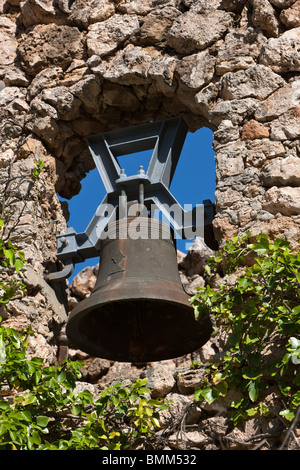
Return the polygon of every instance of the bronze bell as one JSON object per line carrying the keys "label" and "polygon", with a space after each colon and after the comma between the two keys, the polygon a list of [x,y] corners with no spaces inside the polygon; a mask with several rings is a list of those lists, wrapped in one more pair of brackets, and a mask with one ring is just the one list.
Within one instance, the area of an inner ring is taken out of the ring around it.
{"label": "bronze bell", "polygon": [[[106,238],[101,241],[99,273],[95,287],[90,296],[78,304],[72,311],[67,322],[66,331],[70,343],[93,356],[121,362],[143,363],[164,360],[181,356],[195,351],[208,341],[212,330],[211,323],[208,316],[195,321],[194,310],[190,305],[188,295],[184,292],[179,275],[174,241],[168,225],[152,218],[140,217],[136,219],[127,218],[118,220],[109,227]],[[138,232],[139,236],[131,236]],[[130,233],[134,227],[134,234]]]}

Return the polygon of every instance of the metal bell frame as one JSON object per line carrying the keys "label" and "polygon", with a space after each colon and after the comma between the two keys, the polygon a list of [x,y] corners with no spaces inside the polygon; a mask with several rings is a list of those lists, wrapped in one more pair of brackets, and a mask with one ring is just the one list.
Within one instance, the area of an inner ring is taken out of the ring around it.
{"label": "metal bell frame", "polygon": [[[107,193],[95,213],[92,219],[84,232],[77,234],[72,226],[63,234],[57,236],[57,258],[63,263],[64,267],[61,271],[50,273],[45,276],[48,282],[59,281],[67,278],[72,275],[76,263],[99,256],[100,249],[101,235],[119,211],[120,196],[125,195],[128,201],[135,199],[138,193],[139,201],[147,206],[154,204],[181,238],[186,238],[184,233],[190,229],[194,231],[202,227],[197,226],[197,221],[201,220],[205,241],[210,246],[214,246],[215,242],[212,235],[212,222],[214,215],[214,206],[210,200],[204,200],[202,205],[195,206],[191,212],[185,211],[173,196],[169,190],[188,130],[185,122],[180,116],[160,121],[157,121],[89,136],[87,140],[90,151]],[[136,175],[130,176],[125,175],[117,160],[119,156],[152,149],[153,151],[147,171],[140,169]],[[184,220],[193,221],[190,227],[184,225]],[[167,207],[177,207],[176,211],[168,212]],[[108,214],[107,207],[115,209]]]}

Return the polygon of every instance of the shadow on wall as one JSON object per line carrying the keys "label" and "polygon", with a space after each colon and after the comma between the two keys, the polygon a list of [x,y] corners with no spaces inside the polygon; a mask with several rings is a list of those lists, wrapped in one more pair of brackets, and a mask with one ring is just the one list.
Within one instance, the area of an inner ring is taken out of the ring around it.
{"label": "shadow on wall", "polygon": [[[171,192],[183,208],[185,204],[190,204],[194,206],[198,204],[202,204],[203,200],[210,199],[213,203],[216,184],[214,152],[212,147],[213,133],[209,128],[204,127],[193,133],[188,132],[170,188]],[[82,188],[79,194],[67,201],[69,206],[70,218],[67,225],[74,228],[77,233],[84,232],[105,195],[105,189],[97,169],[94,169],[88,173],[86,177],[81,181]],[[144,166],[145,172],[150,159],[153,150],[124,156],[118,159],[121,168],[124,168],[128,176],[136,174],[140,165]],[[76,264],[74,272],[69,279],[69,283],[84,267],[96,265],[99,261],[98,258],[89,259],[82,263]],[[185,240],[177,239],[177,248],[184,253],[188,251],[191,240]]]}

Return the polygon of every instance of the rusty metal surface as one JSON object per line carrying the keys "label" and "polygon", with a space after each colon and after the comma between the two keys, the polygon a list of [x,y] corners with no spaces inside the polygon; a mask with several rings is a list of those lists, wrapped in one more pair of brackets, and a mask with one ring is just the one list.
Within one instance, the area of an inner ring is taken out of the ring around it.
{"label": "rusty metal surface", "polygon": [[134,240],[130,238],[119,239],[122,227],[129,226],[130,220],[126,219],[117,222],[117,238],[113,240],[109,239],[103,241],[100,253],[100,267],[96,285],[90,297],[79,303],[71,312],[66,329],[70,343],[91,355],[121,362],[132,362],[137,363],[158,361],[178,357],[196,350],[208,341],[211,333],[211,324],[208,317],[196,322],[194,312],[182,287],[179,275],[175,250],[171,234],[167,234],[167,225],[155,220],[145,218],[141,224],[141,233],[148,235],[150,220],[157,230],[158,238],[139,238]]}

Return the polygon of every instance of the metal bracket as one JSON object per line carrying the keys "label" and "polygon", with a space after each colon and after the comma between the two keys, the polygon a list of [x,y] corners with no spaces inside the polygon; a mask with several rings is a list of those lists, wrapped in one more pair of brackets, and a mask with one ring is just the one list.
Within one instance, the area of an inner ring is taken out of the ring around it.
{"label": "metal bracket", "polygon": [[[179,236],[186,239],[185,232],[190,233],[197,229],[196,220],[202,220],[203,228],[205,235],[205,228],[211,225],[214,215],[214,205],[208,200],[188,211],[184,210],[169,191],[172,180],[188,130],[184,121],[180,118],[172,118],[90,136],[86,138],[89,148],[107,193],[95,213],[85,232],[77,234],[73,228],[69,228],[66,233],[57,237],[57,257],[66,267],[63,271],[56,273],[51,273],[51,280],[60,280],[70,276],[74,268],[74,264],[99,255],[101,236],[112,219],[122,218],[123,202],[130,201],[137,201],[147,207],[154,205],[163,215]],[[117,157],[149,149],[153,150],[147,172],[141,167],[136,175],[128,177],[118,163]],[[172,213],[168,210],[172,206]]]}

